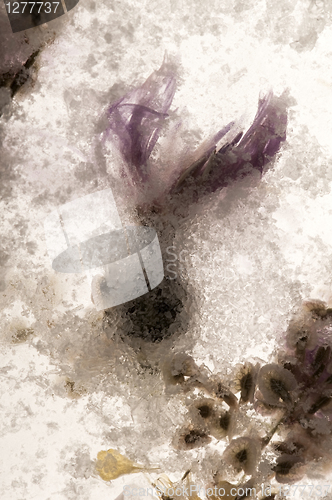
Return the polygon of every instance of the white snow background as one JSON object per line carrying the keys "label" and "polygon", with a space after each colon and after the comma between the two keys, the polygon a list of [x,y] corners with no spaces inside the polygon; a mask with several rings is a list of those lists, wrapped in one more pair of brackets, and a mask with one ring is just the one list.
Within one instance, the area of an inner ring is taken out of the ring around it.
{"label": "white snow background", "polygon": [[[294,103],[289,112],[287,138],[269,171],[255,187],[244,183],[212,196],[207,206],[192,207],[191,218],[183,222],[174,245],[186,251],[185,267],[197,295],[188,312],[192,319],[190,330],[176,344],[191,353],[198,364],[205,363],[212,371],[230,374],[232,365],[254,355],[269,362],[293,312],[306,297],[329,299],[332,294],[332,212],[331,191],[332,169],[332,5],[329,1],[273,0],[166,0],[146,1],[80,0],[78,6],[62,19],[59,34],[39,55],[37,81],[26,84],[1,117],[1,169],[4,173],[2,184],[0,241],[1,257],[0,451],[1,500],[85,500],[116,499],[125,484],[148,484],[141,473],[106,483],[96,475],[91,464],[99,450],[113,448],[144,465],[155,464],[176,481],[204,455],[204,450],[180,453],[172,449],[171,440],[175,430],[184,421],[186,410],[180,396],[166,396],[159,375],[139,371],[132,351],[108,340],[102,330],[102,315],[81,300],[79,280],[57,275],[52,269],[43,232],[43,219],[62,201],[67,190],[81,184],[69,173],[88,157],[96,135],[96,125],[106,105],[146,79],[161,64],[166,51],[178,64],[178,84],[171,110],[184,117],[188,133],[184,145],[194,149],[204,138],[235,118],[249,124],[255,114],[260,91],[272,88],[277,95],[287,88]],[[203,482],[210,466],[202,464],[197,476]],[[77,392],[69,392],[68,381],[75,381]],[[17,337],[27,331],[26,339]]]}

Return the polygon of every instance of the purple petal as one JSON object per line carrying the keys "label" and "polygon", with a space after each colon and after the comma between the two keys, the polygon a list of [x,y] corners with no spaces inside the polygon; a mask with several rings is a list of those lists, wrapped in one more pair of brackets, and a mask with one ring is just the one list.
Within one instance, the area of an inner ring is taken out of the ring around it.
{"label": "purple petal", "polygon": [[258,110],[252,125],[242,139],[239,145],[238,156],[249,154],[251,165],[262,172],[264,166],[271,161],[272,157],[276,154],[280,147],[281,142],[285,141],[286,137],[287,117],[287,113],[284,101],[282,97],[276,98],[271,91],[267,95],[259,100]]}
{"label": "purple petal", "polygon": [[[282,142],[286,140],[287,112],[284,96],[277,97],[271,92],[259,100],[257,113],[251,126],[242,138],[240,133],[231,141],[227,143],[217,152],[211,148],[197,161],[183,172],[170,192],[178,191],[182,187],[184,180],[190,178],[201,185],[202,192],[212,192],[227,185],[230,181],[248,174],[254,169],[258,169],[262,173],[263,167],[269,163],[278,151]],[[221,130],[221,137],[230,130],[234,121]]]}
{"label": "purple petal", "polygon": [[132,167],[132,175],[134,179],[143,182],[148,178],[144,167],[158,139],[162,125],[173,99],[176,83],[166,58],[159,70],[152,73],[142,86],[132,91],[111,106],[107,112],[109,124],[102,138],[103,142],[110,137],[116,144],[124,159]]}

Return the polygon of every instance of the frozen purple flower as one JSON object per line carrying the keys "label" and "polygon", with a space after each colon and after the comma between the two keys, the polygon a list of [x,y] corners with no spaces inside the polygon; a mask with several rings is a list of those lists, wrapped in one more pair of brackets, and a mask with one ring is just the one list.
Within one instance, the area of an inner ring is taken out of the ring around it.
{"label": "frozen purple flower", "polygon": [[[262,173],[264,168],[274,157],[279,150],[281,144],[286,138],[287,116],[287,99],[285,93],[278,98],[272,91],[259,99],[258,109],[252,124],[244,135],[233,121],[229,123],[201,145],[194,154],[182,155],[180,163],[170,163],[170,171],[163,180],[163,190],[155,193],[155,199],[151,198],[150,204],[160,205],[161,199],[194,185],[194,199],[207,192],[212,192],[229,184],[232,180],[246,175],[255,169]],[[176,83],[174,73],[166,57],[161,68],[153,73],[141,86],[133,90],[110,106],[107,111],[107,127],[102,137],[103,145],[109,137],[117,147],[128,166],[131,178],[140,190],[148,188],[154,190],[158,182],[158,172],[146,164],[157,141],[164,121],[173,99]],[[188,157],[192,157],[194,161],[188,164]]]}

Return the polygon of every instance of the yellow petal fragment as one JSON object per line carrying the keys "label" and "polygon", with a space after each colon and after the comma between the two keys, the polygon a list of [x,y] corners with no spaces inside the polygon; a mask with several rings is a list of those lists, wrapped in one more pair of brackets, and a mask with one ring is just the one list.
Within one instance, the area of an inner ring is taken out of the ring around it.
{"label": "yellow petal fragment", "polygon": [[108,481],[115,479],[122,475],[129,474],[142,471],[141,470],[145,468],[137,464],[136,464],[124,456],[120,454],[117,450],[111,449],[105,451],[100,451],[97,455],[96,470],[99,475],[103,480]]}

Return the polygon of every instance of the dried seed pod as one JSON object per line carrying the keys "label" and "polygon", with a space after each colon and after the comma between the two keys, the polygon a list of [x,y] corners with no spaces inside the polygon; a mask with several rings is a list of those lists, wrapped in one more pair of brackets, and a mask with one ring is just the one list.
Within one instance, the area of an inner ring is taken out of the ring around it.
{"label": "dried seed pod", "polygon": [[156,480],[155,482],[151,483],[152,485],[156,490],[158,497],[162,499],[163,497],[161,496],[165,490],[170,489],[174,484],[168,477],[166,474],[161,474]]}
{"label": "dried seed pod", "polygon": [[193,420],[202,425],[205,425],[210,435],[211,435],[217,439],[222,439],[230,435],[233,428],[235,419],[234,416],[234,411],[226,408],[226,404],[224,408],[214,400],[210,398],[200,398],[190,405],[190,410]]}
{"label": "dried seed pod", "polygon": [[197,409],[199,413],[199,414],[203,419],[207,419],[212,416],[213,410],[208,404],[202,404],[202,403],[197,406]]}
{"label": "dried seed pod", "polygon": [[259,440],[247,437],[240,437],[232,440],[230,444],[226,449],[223,455],[224,460],[234,467],[239,473],[242,469],[246,474],[252,475],[254,472],[258,461],[260,456],[260,445]]}
{"label": "dried seed pod", "polygon": [[265,402],[270,405],[280,405],[281,402],[289,406],[292,402],[292,392],[296,389],[297,385],[296,379],[292,373],[276,364],[267,364],[260,369],[258,380],[258,385]]}
{"label": "dried seed pod", "polygon": [[319,300],[311,300],[303,303],[302,307],[295,317],[291,320],[286,333],[286,342],[288,347],[294,351],[299,359],[302,359],[306,349],[310,350],[314,349],[317,344],[318,339],[317,332],[324,324],[324,320],[330,315],[330,310],[325,303]]}
{"label": "dried seed pod", "polygon": [[219,376],[211,379],[206,383],[205,387],[208,392],[219,400],[223,400],[228,406],[233,408],[237,408],[238,404],[238,400],[232,391],[220,381]]}
{"label": "dried seed pod", "polygon": [[235,384],[236,390],[240,392],[241,396],[240,403],[253,402],[255,389],[259,367],[259,363],[254,366],[251,362],[247,362],[240,366],[235,380]]}
{"label": "dried seed pod", "polygon": [[199,368],[195,362],[192,357],[187,354],[183,353],[177,353],[172,356],[168,357],[165,361],[163,365],[162,370],[163,375],[166,385],[187,385],[190,389],[190,385],[194,386],[196,382],[198,385],[198,380],[200,372]]}
{"label": "dried seed pod", "polygon": [[101,309],[105,309],[107,306],[107,299],[110,290],[107,284],[105,277],[101,275],[95,275],[92,280],[91,285],[91,300],[98,310]]}
{"label": "dried seed pod", "polygon": [[222,410],[217,411],[209,426],[210,434],[214,437],[219,440],[231,435],[234,427],[235,419],[235,415],[234,411],[230,410],[220,409]]}
{"label": "dried seed pod", "polygon": [[196,400],[190,405],[190,412],[193,416],[193,417],[197,416],[201,419],[202,419],[206,422],[210,421],[215,415],[215,402],[213,399],[209,398],[200,398]]}
{"label": "dried seed pod", "polygon": [[320,447],[311,439],[306,430],[301,427],[301,425],[297,424],[296,428],[289,433],[285,441],[279,442],[274,444],[275,451],[282,456],[296,456],[309,461],[321,458],[322,454]]}
{"label": "dried seed pod", "polygon": [[310,348],[314,347],[316,340],[314,329],[307,325],[300,322],[295,321],[291,321],[288,327],[286,334],[286,343],[289,348],[294,351],[298,358],[301,358],[306,348]]}
{"label": "dried seed pod", "polygon": [[314,377],[318,377],[326,368],[330,360],[331,356],[331,347],[329,346],[319,346],[316,350],[314,354],[314,358],[311,364],[312,370],[314,371],[313,376]]}
{"label": "dried seed pod", "polygon": [[318,299],[310,299],[312,300],[307,300],[303,302],[303,308],[309,312],[310,312],[313,319],[319,318],[323,318],[327,316],[329,310],[327,305],[326,302],[322,301]]}
{"label": "dried seed pod", "polygon": [[179,433],[175,437],[173,443],[175,447],[180,450],[188,450],[204,446],[209,443],[210,443],[211,439],[208,432],[207,428],[195,426],[193,424],[189,424],[189,425],[181,429]]}
{"label": "dried seed pod", "polygon": [[190,471],[187,471],[187,472],[184,477],[182,477],[181,481],[185,481],[184,487],[187,492],[189,492],[189,496],[185,495],[182,500],[201,500],[201,497],[196,493],[197,487],[190,479]]}
{"label": "dried seed pod", "polygon": [[315,414],[318,411],[324,408],[330,404],[332,400],[332,395],[330,394],[320,394],[315,398],[315,402],[312,404],[307,413],[311,415]]}
{"label": "dried seed pod", "polygon": [[284,454],[278,457],[276,465],[273,468],[277,482],[285,484],[293,483],[301,479],[305,473],[305,466],[304,459],[300,456]]}
{"label": "dried seed pod", "polygon": [[[161,500],[190,500],[201,500],[200,497],[190,489],[191,484],[187,476],[186,485],[183,484],[185,477],[181,479],[182,480],[175,483],[170,480],[166,474],[161,474],[155,482],[151,483],[155,490],[157,497]],[[192,491],[189,497],[185,492],[187,491]],[[180,494],[176,491],[180,491]],[[184,495],[181,495],[183,491]],[[191,471],[187,471],[188,473]],[[194,490],[193,486],[192,490]]]}

